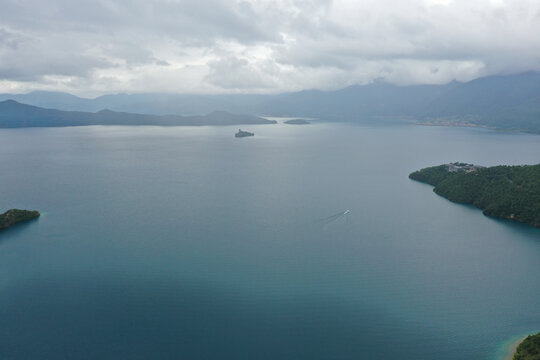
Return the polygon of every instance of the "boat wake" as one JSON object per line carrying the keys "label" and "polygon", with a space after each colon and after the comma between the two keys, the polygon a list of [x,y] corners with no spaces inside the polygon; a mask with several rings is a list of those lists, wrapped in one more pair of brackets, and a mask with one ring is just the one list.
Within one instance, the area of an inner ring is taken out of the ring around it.
{"label": "boat wake", "polygon": [[336,225],[344,225],[349,223],[349,220],[350,210],[345,210],[345,211],[332,215],[328,217],[317,220],[317,223],[320,223],[325,230],[332,226]]}

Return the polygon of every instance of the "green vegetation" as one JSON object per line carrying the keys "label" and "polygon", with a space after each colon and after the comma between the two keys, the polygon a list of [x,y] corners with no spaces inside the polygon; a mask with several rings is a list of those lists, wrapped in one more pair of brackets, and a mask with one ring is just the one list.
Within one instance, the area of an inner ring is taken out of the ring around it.
{"label": "green vegetation", "polygon": [[35,210],[30,211],[30,210],[11,209],[0,215],[0,230],[2,230],[18,223],[28,221],[36,218],[40,216],[39,212]]}
{"label": "green vegetation", "polygon": [[435,186],[434,192],[454,202],[471,204],[483,210],[484,215],[495,217],[509,219],[532,225],[540,228],[540,165],[510,166],[498,166],[486,168],[476,168],[460,171],[449,171],[453,164],[424,168],[409,175],[411,179],[427,183]]}
{"label": "green vegetation", "polygon": [[512,359],[513,360],[540,360],[540,333],[529,336],[521,342],[516,351]]}

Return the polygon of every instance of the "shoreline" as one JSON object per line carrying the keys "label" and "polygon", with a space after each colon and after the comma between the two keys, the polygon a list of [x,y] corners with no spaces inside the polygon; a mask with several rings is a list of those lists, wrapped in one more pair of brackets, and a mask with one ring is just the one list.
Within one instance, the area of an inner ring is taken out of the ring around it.
{"label": "shoreline", "polygon": [[505,356],[502,360],[512,360],[513,357],[517,349],[517,348],[522,341],[526,339],[528,335],[526,335],[511,343],[510,344],[507,349],[507,352]]}
{"label": "shoreline", "polygon": [[431,122],[417,121],[412,124],[420,126],[443,127],[470,128],[483,129],[501,133],[513,133],[520,134],[539,135],[540,132],[535,130],[517,129],[509,129],[499,128],[491,126],[479,124],[472,124],[466,123],[462,124],[456,123],[441,123]]}

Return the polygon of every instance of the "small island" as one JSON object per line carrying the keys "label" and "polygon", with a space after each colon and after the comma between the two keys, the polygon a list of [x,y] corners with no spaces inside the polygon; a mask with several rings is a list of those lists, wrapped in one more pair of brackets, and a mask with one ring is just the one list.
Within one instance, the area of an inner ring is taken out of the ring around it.
{"label": "small island", "polygon": [[0,215],[0,230],[5,229],[18,223],[29,221],[39,217],[40,213],[35,210],[29,210],[11,209]]}
{"label": "small island", "polygon": [[453,202],[473,205],[483,210],[484,214],[488,216],[507,219],[531,225],[540,228],[540,165],[504,166],[485,167],[463,163],[452,163],[443,165],[425,168],[410,174],[409,178],[435,186],[434,192]]}
{"label": "small island", "polygon": [[249,132],[245,131],[242,131],[240,128],[235,135],[236,139],[237,138],[245,137],[254,136],[254,133]]}
{"label": "small island", "polygon": [[310,122],[304,119],[293,119],[289,120],[283,122],[286,124],[299,125],[303,125],[310,124]]}
{"label": "small island", "polygon": [[520,343],[515,352],[511,360],[540,360],[540,333],[535,335],[531,335],[527,337]]}

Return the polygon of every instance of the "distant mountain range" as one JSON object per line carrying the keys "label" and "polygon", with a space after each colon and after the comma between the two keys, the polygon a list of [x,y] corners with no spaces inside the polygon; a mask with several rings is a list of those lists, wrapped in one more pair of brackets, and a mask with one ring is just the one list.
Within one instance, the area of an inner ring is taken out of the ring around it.
{"label": "distant mountain range", "polygon": [[250,115],[236,115],[221,111],[216,111],[207,115],[197,116],[163,115],[148,115],[123,112],[117,112],[109,110],[102,110],[98,112],[65,111],[53,109],[48,109],[20,103],[13,100],[0,101],[0,128],[40,127],[78,126],[97,125],[146,125],[177,126],[188,125],[193,126],[208,125],[273,124],[277,122]]}
{"label": "distant mountain range", "polygon": [[[96,112],[106,108],[115,111],[154,115],[164,115],[171,114],[184,115],[203,114],[218,110],[264,116],[312,117],[330,121],[358,121],[381,118],[400,119],[411,119],[433,125],[455,125],[484,126],[501,129],[540,132],[540,73],[528,72],[514,75],[484,77],[464,83],[454,82],[442,85],[397,86],[382,82],[376,82],[368,85],[348,87],[337,91],[308,90],[299,92],[274,95],[194,95],[172,94],[122,94],[101,96],[94,99],[80,98],[66,93],[46,92],[33,92],[21,95],[0,94],[0,100],[12,99],[29,105],[73,111]],[[159,120],[166,123],[169,116]]]}

